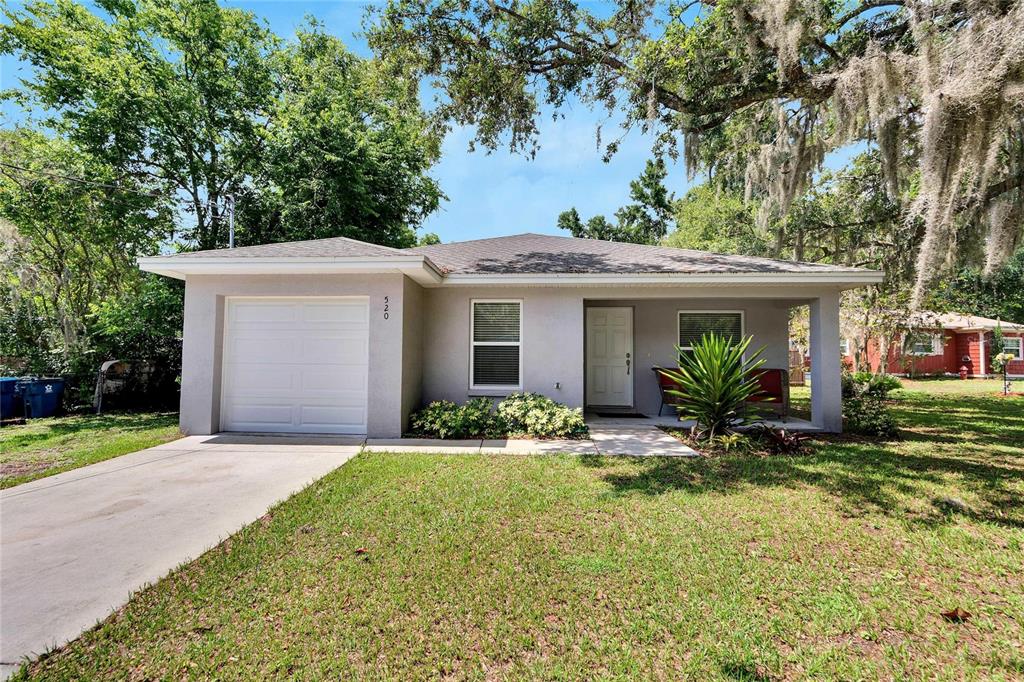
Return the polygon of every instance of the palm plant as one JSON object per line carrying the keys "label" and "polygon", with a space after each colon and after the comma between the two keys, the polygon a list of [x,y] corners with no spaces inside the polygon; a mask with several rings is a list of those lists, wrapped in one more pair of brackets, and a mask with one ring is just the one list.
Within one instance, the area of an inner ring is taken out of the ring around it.
{"label": "palm plant", "polygon": [[753,338],[747,337],[734,344],[729,337],[708,332],[687,353],[677,347],[679,361],[677,370],[661,369],[661,373],[677,384],[678,388],[666,391],[678,399],[677,408],[682,418],[689,418],[698,422],[692,431],[695,436],[709,438],[730,433],[738,426],[746,422],[745,405],[748,400],[761,392],[754,371],[764,364],[763,347],[746,358],[745,354]]}

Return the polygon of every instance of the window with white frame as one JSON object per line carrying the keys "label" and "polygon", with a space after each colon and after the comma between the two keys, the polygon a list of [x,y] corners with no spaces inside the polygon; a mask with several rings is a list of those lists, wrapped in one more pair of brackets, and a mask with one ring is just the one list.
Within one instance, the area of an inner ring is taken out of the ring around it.
{"label": "window with white frame", "polygon": [[840,339],[840,353],[842,356],[846,356],[850,355],[850,344],[849,339]]}
{"label": "window with white frame", "polygon": [[683,352],[692,351],[693,347],[705,334],[712,333],[729,338],[732,343],[737,343],[743,338],[743,313],[739,311],[678,311],[678,345]]}
{"label": "window with white frame", "polygon": [[910,345],[910,353],[914,355],[920,355],[924,356],[931,355],[937,355],[942,353],[943,339],[941,335],[931,335],[929,336],[923,336],[915,337]]}
{"label": "window with white frame", "polygon": [[1003,337],[1003,352],[1012,355],[1017,359],[1021,359],[1024,358],[1024,338],[1018,337]]}
{"label": "window with white frame", "polygon": [[521,363],[522,302],[517,300],[473,300],[472,304],[471,327],[471,350],[470,361],[471,389],[493,389],[510,390],[522,388]]}

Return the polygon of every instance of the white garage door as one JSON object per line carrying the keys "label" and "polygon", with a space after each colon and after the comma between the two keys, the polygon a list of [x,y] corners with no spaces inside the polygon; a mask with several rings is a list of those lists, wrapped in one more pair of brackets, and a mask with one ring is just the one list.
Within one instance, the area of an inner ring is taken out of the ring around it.
{"label": "white garage door", "polygon": [[366,298],[229,298],[226,305],[221,414],[221,429],[227,431],[360,434],[366,431],[368,373],[368,302]]}

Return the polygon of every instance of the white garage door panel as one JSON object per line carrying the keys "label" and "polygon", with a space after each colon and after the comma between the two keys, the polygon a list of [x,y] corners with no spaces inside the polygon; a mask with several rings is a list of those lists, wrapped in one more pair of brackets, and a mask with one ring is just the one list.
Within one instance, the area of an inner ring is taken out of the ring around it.
{"label": "white garage door panel", "polygon": [[[304,358],[312,358],[319,362],[339,364],[364,365],[368,346],[365,332],[351,332],[345,335],[333,333],[329,335],[313,337],[305,337],[299,340],[299,346],[292,346],[293,353],[296,348],[300,347]],[[358,338],[355,334],[361,334]]]}
{"label": "white garage door panel", "polygon": [[260,337],[251,332],[241,331],[234,328],[234,335],[229,338],[228,353],[233,357],[244,361],[239,364],[260,364],[280,362],[284,359],[295,354],[298,349],[296,344],[301,343],[298,333],[294,333],[282,338],[276,338],[269,336]]}
{"label": "white garage door panel", "polygon": [[356,328],[368,326],[368,307],[362,307],[328,304],[307,304],[302,311],[303,321],[309,323],[320,323],[324,322],[335,323]]}
{"label": "white garage door panel", "polygon": [[257,431],[315,433],[365,433],[368,389],[368,304],[366,299],[299,298],[293,299],[229,299],[227,304],[222,395],[222,429],[228,431]]}
{"label": "white garage door panel", "polygon": [[239,302],[233,302],[234,307],[230,316],[232,322],[238,324],[295,322],[300,310],[290,303],[282,303],[278,304],[261,302]]}

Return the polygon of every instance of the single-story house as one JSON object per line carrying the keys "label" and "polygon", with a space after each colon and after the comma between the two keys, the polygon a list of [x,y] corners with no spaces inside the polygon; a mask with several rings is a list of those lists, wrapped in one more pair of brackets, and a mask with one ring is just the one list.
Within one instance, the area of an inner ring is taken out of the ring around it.
{"label": "single-story house", "polygon": [[841,291],[881,281],[882,273],[872,270],[536,234],[518,235],[401,249],[336,238],[140,258],[141,269],[186,281],[180,421],[185,434],[209,434],[221,431],[366,434],[372,437],[397,437],[407,427],[409,415],[427,402],[533,391],[575,407],[657,413],[661,399],[653,367],[675,365],[675,345],[687,346],[707,330],[753,337],[754,347],[763,346],[768,367],[788,368],[788,311],[793,306],[810,305],[810,351],[814,361],[811,421],[823,430],[841,431],[839,300]]}
{"label": "single-story house", "polygon": [[[913,332],[892,341],[887,355],[886,370],[890,374],[941,375],[959,375],[961,368],[965,368],[967,377],[980,378],[992,375],[991,365],[994,333],[998,327],[1003,334],[1004,351],[1016,357],[1007,365],[1007,375],[1017,378],[1024,377],[1024,324],[1015,323],[959,313],[940,313],[925,311],[912,315],[907,325]],[[878,339],[869,337],[866,346],[866,362],[871,371],[880,372],[882,353]],[[843,361],[853,366],[856,349],[851,340],[845,339],[841,341]]]}

